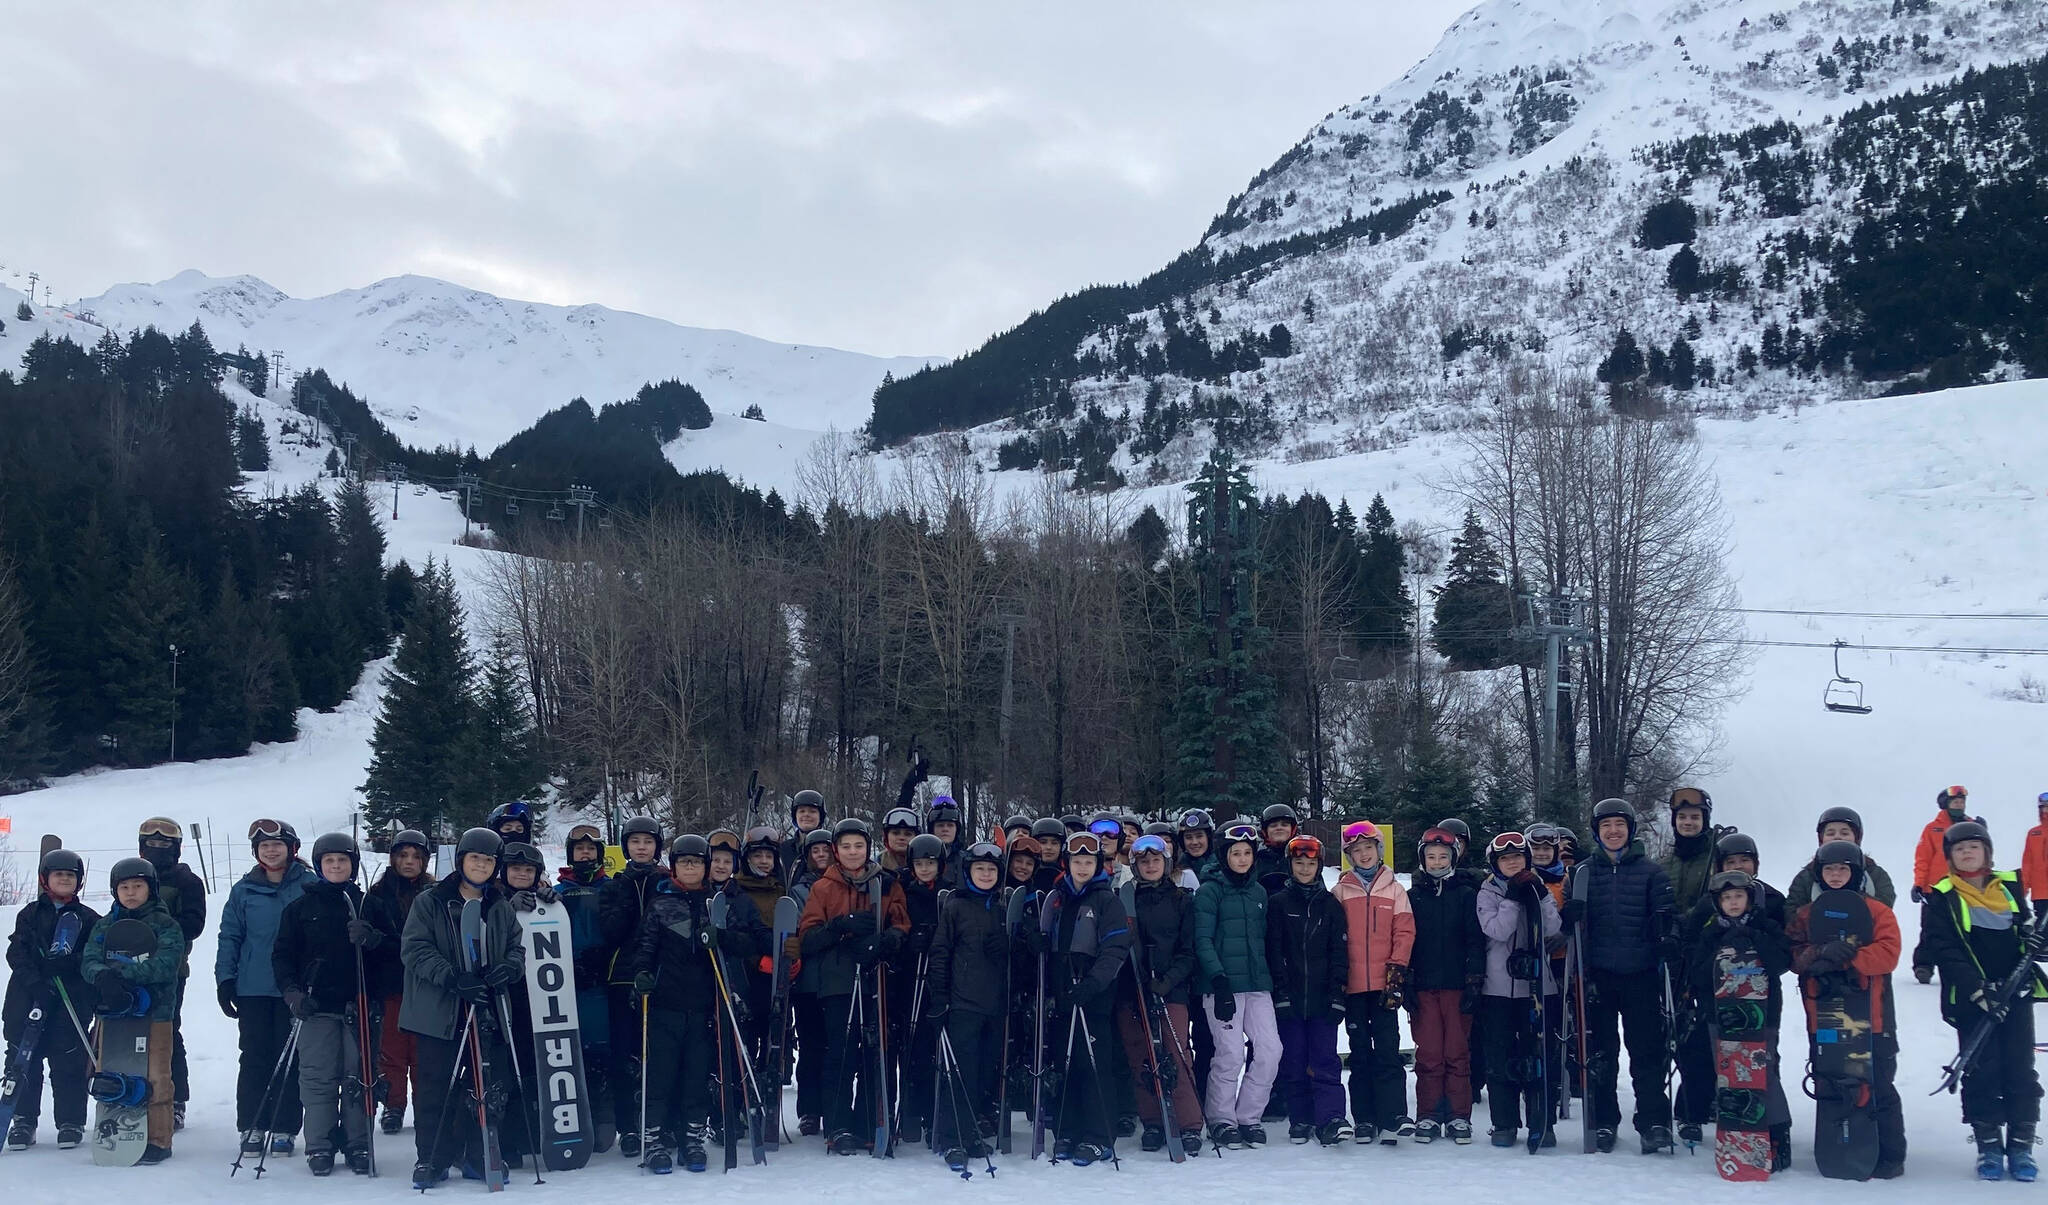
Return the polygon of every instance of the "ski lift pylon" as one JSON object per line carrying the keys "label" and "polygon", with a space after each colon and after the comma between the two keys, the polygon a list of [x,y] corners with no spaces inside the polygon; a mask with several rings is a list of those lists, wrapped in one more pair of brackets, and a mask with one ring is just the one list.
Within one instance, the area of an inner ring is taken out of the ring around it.
{"label": "ski lift pylon", "polygon": [[1844,677],[1840,664],[1840,653],[1847,643],[1838,639],[1833,642],[1834,676],[1827,685],[1823,699],[1825,708],[1832,712],[1860,715],[1870,714],[1874,708],[1864,702],[1863,685],[1860,681]]}

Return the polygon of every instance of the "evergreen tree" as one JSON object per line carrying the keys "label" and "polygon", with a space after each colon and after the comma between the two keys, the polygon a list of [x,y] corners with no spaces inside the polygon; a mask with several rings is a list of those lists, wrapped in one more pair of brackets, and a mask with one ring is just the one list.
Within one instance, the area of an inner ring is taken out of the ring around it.
{"label": "evergreen tree", "polygon": [[1500,833],[1523,831],[1531,821],[1533,811],[1528,792],[1515,775],[1505,748],[1495,745],[1490,749],[1484,770],[1484,787],[1475,807],[1467,818],[1474,832],[1474,840],[1481,849]]}
{"label": "evergreen tree", "polygon": [[477,693],[474,736],[475,754],[470,765],[476,791],[474,802],[484,810],[512,800],[532,800],[545,780],[535,729],[525,704],[521,676],[509,642],[502,634],[494,639],[490,655],[484,666]]}
{"label": "evergreen tree", "polygon": [[37,784],[50,767],[49,707],[43,694],[46,684],[25,628],[26,606],[11,563],[0,557],[0,795]]}
{"label": "evergreen tree", "polygon": [[1610,353],[1599,365],[1596,374],[1598,380],[1609,386],[1610,400],[1616,404],[1625,405],[1640,400],[1649,366],[1646,356],[1630,331],[1624,327],[1618,334]]}
{"label": "evergreen tree", "polygon": [[264,423],[253,409],[244,409],[236,420],[235,439],[238,465],[241,470],[251,472],[267,470],[271,462],[269,447]]}
{"label": "evergreen tree", "polygon": [[386,572],[384,586],[385,606],[388,630],[402,631],[410,612],[417,586],[417,578],[409,563],[401,558]]}
{"label": "evergreen tree", "polygon": [[1492,669],[1510,663],[1516,655],[1516,607],[1501,561],[1475,510],[1467,509],[1461,534],[1453,538],[1445,583],[1435,590],[1433,645],[1458,670]]}
{"label": "evergreen tree", "polygon": [[166,563],[154,538],[146,543],[122,593],[116,600],[103,646],[102,672],[112,709],[107,731],[119,759],[131,765],[154,764],[168,756],[173,711],[172,646],[179,647],[179,698],[186,694],[195,651],[193,583],[186,576]]}
{"label": "evergreen tree", "polygon": [[1669,263],[1667,271],[1667,282],[1681,299],[1689,297],[1700,290],[1702,270],[1700,259],[1689,244],[1680,247]]}
{"label": "evergreen tree", "polygon": [[430,832],[443,821],[460,826],[480,817],[471,780],[476,703],[471,691],[474,668],[463,630],[463,612],[449,568],[430,559],[420,575],[415,602],[396,655],[386,674],[384,696],[373,730],[371,767],[364,787],[366,821],[375,828],[401,822]]}
{"label": "evergreen tree", "polygon": [[1362,558],[1358,578],[1357,606],[1360,617],[1359,639],[1364,647],[1393,653],[1409,646],[1413,605],[1405,580],[1406,554],[1395,526],[1395,520],[1381,495],[1376,494],[1366,512],[1361,543]]}
{"label": "evergreen tree", "polygon": [[1395,824],[1402,835],[1408,839],[1396,850],[1398,870],[1414,870],[1412,840],[1441,818],[1471,816],[1475,800],[1473,768],[1462,750],[1425,730],[1413,745],[1408,776],[1397,794]]}
{"label": "evergreen tree", "polygon": [[337,550],[334,586],[339,595],[339,604],[349,623],[358,661],[384,656],[389,646],[389,629],[386,607],[383,559],[385,550],[384,536],[365,483],[358,478],[343,485],[336,495],[335,512]]}

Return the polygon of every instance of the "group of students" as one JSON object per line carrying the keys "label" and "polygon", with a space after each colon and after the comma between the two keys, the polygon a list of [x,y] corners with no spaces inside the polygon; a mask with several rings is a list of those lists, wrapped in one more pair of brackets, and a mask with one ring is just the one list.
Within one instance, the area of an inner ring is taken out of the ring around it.
{"label": "group of students", "polygon": [[[878,828],[853,817],[830,824],[822,795],[798,792],[791,825],[668,837],[650,816],[623,822],[615,871],[598,828],[575,825],[552,883],[520,803],[462,835],[440,879],[424,833],[392,836],[387,869],[365,889],[355,840],[331,832],[303,860],[291,825],[261,819],[248,830],[255,866],[233,886],[218,929],[216,1000],[240,1031],[236,1118],[243,1156],[291,1155],[301,1129],[312,1173],[369,1172],[369,1124],[395,1135],[412,1105],[419,1188],[484,1165],[478,1117],[450,1093],[469,1024],[493,1096],[533,1082],[523,963],[516,913],[556,902],[566,908],[600,1152],[615,1146],[653,1171],[703,1170],[734,1093],[715,1072],[729,966],[735,1023],[764,1083],[782,1083],[783,1066],[769,1066],[776,965],[785,967],[798,1128],[836,1154],[898,1153],[926,1139],[955,1170],[989,1154],[1020,1112],[1065,1163],[1114,1159],[1117,1138],[1141,1133],[1145,1151],[1260,1148],[1275,1121],[1294,1144],[1473,1142],[1475,1099],[1484,1091],[1493,1145],[1555,1146],[1554,1122],[1580,1094],[1595,1150],[1615,1148],[1623,1050],[1634,1090],[1633,1126],[1647,1155],[1699,1140],[1714,1111],[1713,956],[1729,926],[1744,926],[1770,977],[1769,1046],[1775,1079],[1782,974],[1792,972],[1808,1012],[1820,977],[1846,975],[1871,1001],[1879,1179],[1902,1175],[1906,1152],[1890,979],[1902,952],[1890,878],[1862,848],[1863,820],[1848,807],[1821,814],[1816,852],[1783,894],[1764,884],[1755,841],[1714,824],[1707,793],[1684,787],[1669,799],[1670,855],[1648,858],[1633,807],[1615,798],[1595,805],[1591,842],[1550,824],[1497,835],[1475,852],[1467,826],[1448,818],[1420,834],[1409,884],[1397,880],[1381,829],[1363,820],[1342,826],[1340,868],[1285,804],[1221,827],[1202,809],[1148,824],[1129,816],[1007,817],[994,840],[970,841],[954,801],[891,808]],[[149,980],[155,1029],[146,1163],[167,1159],[189,1095],[178,1023],[193,942],[205,928],[204,887],[179,861],[182,832],[161,818],[142,825],[139,856],[115,863],[105,917],[80,902],[84,861],[64,849],[48,854],[8,947],[7,1039],[17,1040],[27,998],[60,980],[86,1011]],[[1940,974],[1943,1016],[1961,1031],[1992,1011],[1989,990],[2024,959],[2048,895],[2048,851],[2038,890],[1992,865],[1992,840],[1958,786],[1944,791],[1915,863],[1922,936],[1911,965]],[[1989,1049],[1962,1079],[1962,1110],[1989,1170],[2031,1181],[2039,1098],[2030,1010],[2003,1012]],[[20,1093],[9,1148],[34,1144],[47,1062],[60,1148],[84,1134],[88,1055],[78,1033],[54,1028]],[[1841,887],[1868,897],[1873,936],[1862,944],[1808,940],[1811,901]],[[102,956],[105,927],[133,915],[158,932],[157,956],[129,965]],[[499,1108],[497,1142],[509,1167],[538,1150],[523,1107]],[[491,946],[473,966],[460,956],[459,916],[477,901]],[[77,911],[91,935],[73,954],[51,955],[48,941],[63,913]],[[771,925],[784,895],[800,905],[800,921],[779,952]],[[1772,1124],[1773,1163],[1790,1166],[1790,1123]],[[1413,1109],[1398,1020],[1405,1009],[1413,1042]],[[375,1028],[374,1069],[360,1066],[359,1023]],[[2048,795],[2026,859],[2048,843]]]}

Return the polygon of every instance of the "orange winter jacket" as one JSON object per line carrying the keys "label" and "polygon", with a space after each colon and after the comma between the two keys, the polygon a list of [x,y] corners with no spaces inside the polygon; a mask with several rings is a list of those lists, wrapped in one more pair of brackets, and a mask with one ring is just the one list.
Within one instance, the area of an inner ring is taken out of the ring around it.
{"label": "orange winter jacket", "polygon": [[1949,871],[1943,848],[1943,835],[1955,821],[1948,809],[1943,809],[1923,829],[1915,855],[1913,885],[1926,892],[1948,875]]}
{"label": "orange winter jacket", "polygon": [[2036,901],[2048,900],[2048,825],[2038,824],[2027,833],[2021,867],[2021,883],[2028,897]]}
{"label": "orange winter jacket", "polygon": [[1378,866],[1368,884],[1357,869],[1342,872],[1332,889],[1332,896],[1342,905],[1347,925],[1348,993],[1384,991],[1388,964],[1406,967],[1410,962],[1415,936],[1414,918],[1408,894],[1385,864]]}
{"label": "orange winter jacket", "polygon": [[[1892,1033],[1890,975],[1898,966],[1903,940],[1893,911],[1873,897],[1865,897],[1873,923],[1871,941],[1859,947],[1852,962],[1856,986],[1868,993],[1872,1033]],[[1808,903],[1795,908],[1786,933],[1792,948],[1792,968],[1800,977],[1800,986],[1807,1014],[1809,1034],[1815,1030],[1819,981],[1807,972],[1819,948],[1810,939],[1810,915],[1814,904]]]}

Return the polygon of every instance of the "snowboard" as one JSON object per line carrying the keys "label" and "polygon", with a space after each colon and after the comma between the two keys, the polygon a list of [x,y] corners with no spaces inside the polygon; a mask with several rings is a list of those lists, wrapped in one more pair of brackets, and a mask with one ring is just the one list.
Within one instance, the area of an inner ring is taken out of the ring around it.
{"label": "snowboard", "polygon": [[[472,1099],[477,1112],[483,1156],[482,1179],[488,1192],[497,1192],[505,1190],[508,1177],[499,1146],[499,1127],[503,1111],[502,1094],[492,1092],[487,1080],[484,1058],[483,1027],[488,1023],[483,1009],[472,1006],[467,1040]],[[487,968],[487,947],[482,901],[477,898],[463,901],[460,913],[460,962],[463,973],[481,975]],[[458,1065],[465,1056],[463,1051],[457,1051]],[[509,1045],[512,1034],[503,1035]]]}
{"label": "snowboard", "polygon": [[[5,1133],[16,1111],[22,1078],[36,1063],[41,1054],[43,1036],[52,1013],[59,1005],[56,984],[46,984],[31,1003],[17,1041],[9,1046],[5,1063],[0,1066],[0,1135]],[[52,957],[68,956],[76,949],[82,930],[82,921],[77,912],[67,911],[58,918],[47,953]]]}
{"label": "snowboard", "polygon": [[788,1078],[788,1040],[791,1021],[791,967],[786,948],[799,927],[801,909],[793,898],[785,895],[777,900],[774,911],[771,992],[771,1010],[761,1073],[763,1089],[768,1094],[766,1147],[771,1151],[779,1150],[783,1121],[783,1089]]}
{"label": "snowboard", "polygon": [[[90,1093],[96,1103],[93,1136],[93,1163],[104,1166],[135,1166],[147,1147],[147,1111],[150,1094],[149,1069],[150,1002],[148,989],[136,987],[130,1011],[119,1015],[102,1014],[99,1023],[98,1072],[91,1077]],[[103,942],[107,961],[118,964],[130,964],[156,951],[157,934],[146,922],[126,917],[109,926]]]}
{"label": "snowboard", "polygon": [[527,997],[532,1019],[534,1091],[538,1093],[543,1131],[539,1138],[545,1167],[551,1171],[571,1171],[586,1166],[594,1150],[594,1127],[571,957],[572,940],[567,909],[558,902],[538,904],[534,911],[518,914],[525,957]]}
{"label": "snowboard", "polygon": [[1743,927],[1728,928],[1714,955],[1714,1020],[1712,1030],[1716,1091],[1715,1163],[1721,1178],[1732,1181],[1760,1181],[1769,1179],[1772,1150],[1768,1120],[1771,1071],[1767,1011],[1770,983],[1758,954]]}
{"label": "snowboard", "polygon": [[[1812,1074],[1816,1104],[1815,1159],[1824,1178],[1868,1180],[1878,1161],[1877,1129],[1873,1109],[1873,1055],[1875,1042],[1868,989],[1857,985],[1853,971],[1820,976],[1808,985],[1815,1053]],[[1841,938],[1860,945],[1871,939],[1873,927],[1866,898],[1859,892],[1842,889],[1822,891],[1814,900],[1808,913],[1808,937],[1816,947]]]}

